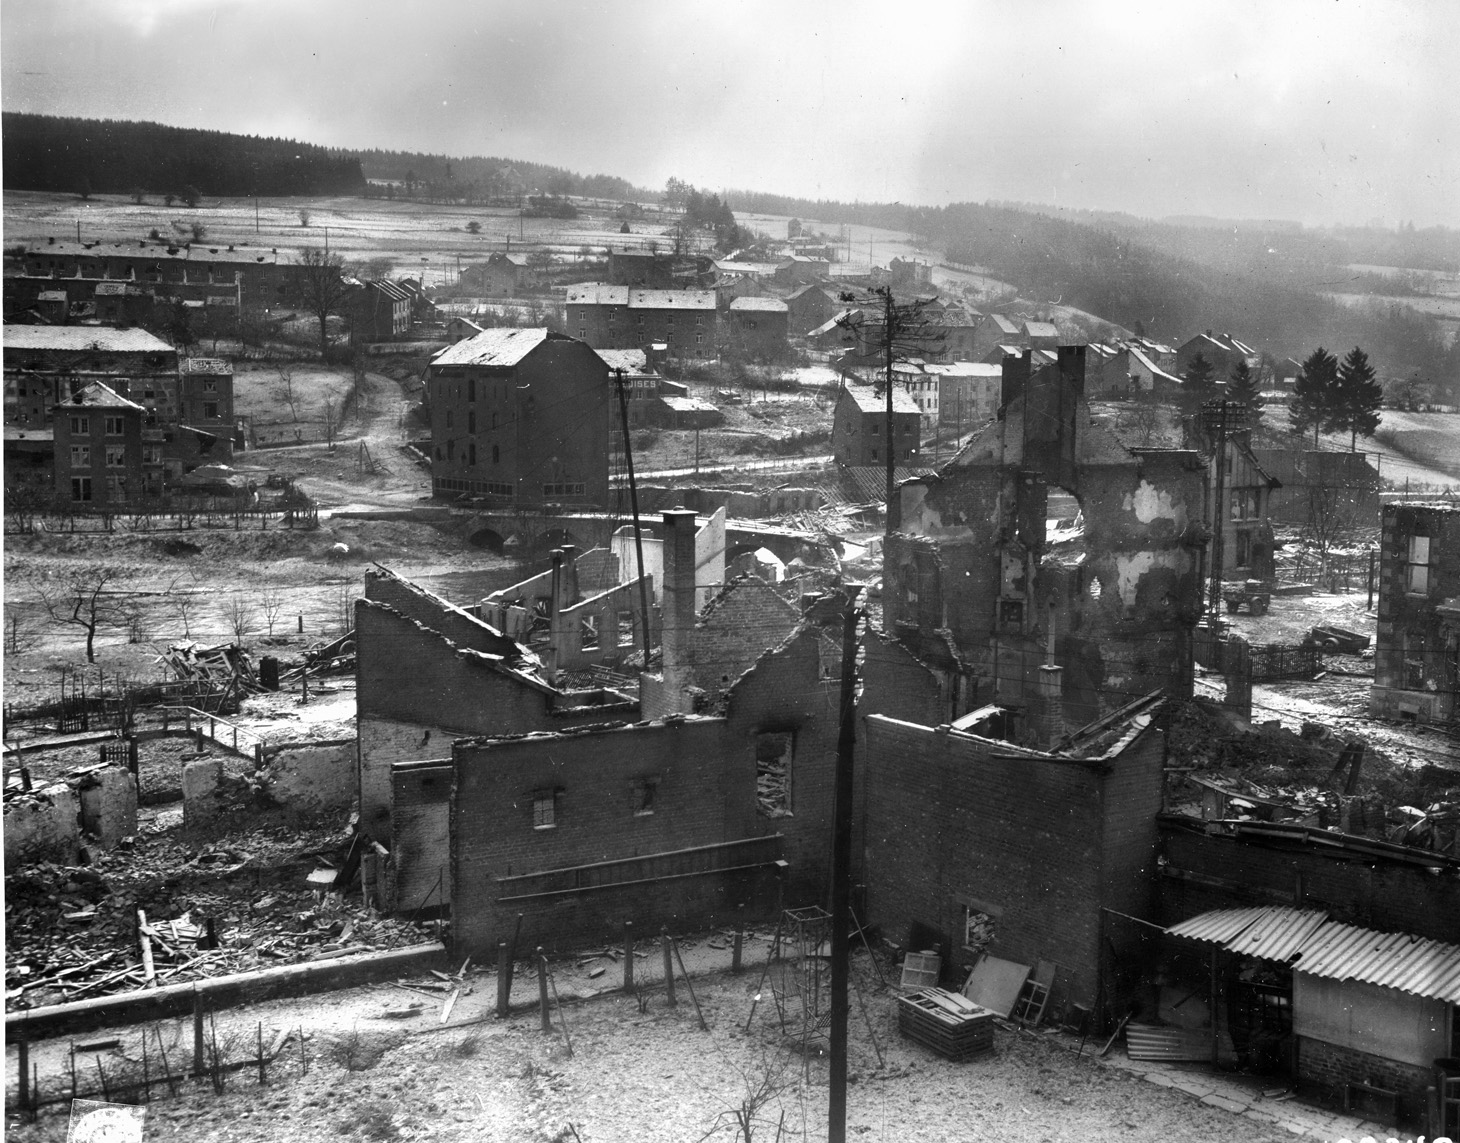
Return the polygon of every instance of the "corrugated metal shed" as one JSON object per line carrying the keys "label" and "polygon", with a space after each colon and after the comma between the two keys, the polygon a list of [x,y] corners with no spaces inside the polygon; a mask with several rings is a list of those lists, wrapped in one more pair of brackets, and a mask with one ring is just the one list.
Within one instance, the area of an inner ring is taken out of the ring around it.
{"label": "corrugated metal shed", "polygon": [[1460,946],[1405,934],[1385,933],[1334,922],[1324,925],[1303,945],[1293,970],[1328,979],[1360,981],[1454,1004],[1460,1004]]}
{"label": "corrugated metal shed", "polygon": [[1326,912],[1278,906],[1265,906],[1208,912],[1169,928],[1169,934],[1221,945],[1225,949],[1245,955],[1286,962],[1302,947],[1305,940],[1327,920]]}

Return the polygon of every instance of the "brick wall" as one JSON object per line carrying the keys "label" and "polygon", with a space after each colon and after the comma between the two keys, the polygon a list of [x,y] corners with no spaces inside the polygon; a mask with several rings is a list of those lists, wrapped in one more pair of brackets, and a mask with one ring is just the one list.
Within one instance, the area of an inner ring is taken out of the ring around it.
{"label": "brick wall", "polygon": [[730,585],[710,603],[696,622],[688,639],[688,658],[696,685],[711,693],[724,693],[770,647],[778,645],[795,629],[801,618],[797,608],[779,595],[772,586],[755,576],[747,576]]}
{"label": "brick wall", "polygon": [[[690,719],[545,739],[461,741],[454,748],[455,787],[450,816],[452,878],[455,886],[454,935],[460,954],[482,955],[506,938],[519,910],[527,915],[522,938],[530,945],[554,946],[607,937],[631,919],[644,931],[665,922],[688,928],[729,913],[742,903],[732,891],[745,888],[744,877],[680,877],[653,887],[609,888],[499,906],[498,878],[671,851],[775,833],[775,822],[759,817],[754,810],[755,760],[722,719]],[[545,791],[554,794],[554,825],[546,830],[534,826],[534,798]],[[654,782],[653,813],[636,813],[636,783]]]}
{"label": "brick wall", "polygon": [[420,587],[385,570],[366,571],[364,598],[387,605],[400,614],[438,632],[459,646],[493,654],[510,655],[516,653],[513,641],[468,613]]}
{"label": "brick wall", "polygon": [[788,731],[794,735],[791,783],[791,816],[764,820],[785,836],[784,855],[789,862],[785,886],[788,907],[827,903],[829,896],[830,857],[838,729],[839,679],[820,677],[821,636],[817,629],[806,627],[773,651],[766,652],[731,690],[726,712],[732,755],[725,764],[738,774],[748,764],[754,798],[754,735]]}
{"label": "brick wall", "polygon": [[[1161,918],[1169,925],[1209,910],[1263,904],[1283,904],[1327,910],[1333,920],[1383,931],[1400,931],[1452,943],[1460,939],[1460,878],[1452,873],[1432,874],[1427,868],[1334,854],[1288,849],[1244,839],[1209,835],[1164,821],[1160,826],[1161,847],[1167,864],[1160,888]],[[1180,878],[1178,872],[1194,874],[1193,878]]]}
{"label": "brick wall", "polygon": [[935,673],[898,642],[870,629],[863,640],[863,694],[860,710],[863,715],[880,714],[902,721],[933,727],[949,720],[950,708],[944,685]]}
{"label": "brick wall", "polygon": [[[379,841],[389,836],[389,767],[396,761],[412,761],[441,752],[449,738],[485,734],[520,734],[602,722],[627,717],[624,711],[592,706],[559,709],[559,695],[550,688],[497,668],[490,659],[475,651],[464,650],[438,632],[377,601],[359,600],[356,606],[357,679],[357,734],[359,738],[361,822]],[[416,728],[396,730],[399,723]]]}
{"label": "brick wall", "polygon": [[[1422,1126],[1425,1110],[1425,1088],[1433,1083],[1433,1070],[1378,1057],[1349,1047],[1339,1046],[1305,1036],[1298,1036],[1298,1075],[1300,1090],[1315,1095],[1327,1103],[1342,1107],[1346,1085],[1356,1083],[1396,1092],[1398,1123],[1410,1126]],[[1375,1112],[1362,1116],[1373,1119]]]}
{"label": "brick wall", "polygon": [[1156,820],[1162,806],[1166,744],[1164,734],[1149,726],[1120,755],[1119,760],[1103,783],[1103,851],[1104,903],[1107,908],[1138,917],[1152,917],[1156,908],[1158,835]]}
{"label": "brick wall", "polygon": [[1033,966],[1039,958],[1055,961],[1068,971],[1070,998],[1090,1002],[1096,990],[1102,882],[1118,875],[1114,867],[1104,868],[1101,778],[1097,766],[1049,758],[955,732],[944,732],[875,715],[866,720],[866,745],[862,753],[867,786],[865,859],[869,918],[891,939],[904,942],[915,923],[952,937],[952,959],[961,966],[970,960],[961,947],[964,903],[998,914],[992,954]]}
{"label": "brick wall", "polygon": [[390,770],[393,803],[391,848],[393,876],[388,893],[382,895],[383,907],[400,912],[413,912],[429,900],[431,906],[452,901],[449,853],[449,811],[453,769],[450,758],[401,763]]}

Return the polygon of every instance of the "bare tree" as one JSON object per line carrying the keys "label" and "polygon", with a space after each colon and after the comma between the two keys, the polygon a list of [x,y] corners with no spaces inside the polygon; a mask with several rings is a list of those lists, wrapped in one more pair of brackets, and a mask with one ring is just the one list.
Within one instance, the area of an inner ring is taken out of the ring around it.
{"label": "bare tree", "polygon": [[[178,585],[185,578],[179,575],[170,583],[168,591],[176,614],[183,627],[184,638],[191,638],[190,623],[191,619],[196,613],[199,598],[189,586],[179,590]],[[197,573],[193,573],[190,578],[195,583]]]}
{"label": "bare tree", "polygon": [[116,593],[116,585],[128,578],[130,570],[112,565],[98,565],[77,569],[66,574],[58,580],[39,578],[35,580],[37,594],[48,618],[53,624],[77,627],[84,631],[87,663],[95,663],[95,640],[98,630],[123,622],[125,600]]}
{"label": "bare tree", "polygon": [[268,585],[261,589],[259,596],[259,602],[269,637],[273,637],[275,625],[282,611],[284,602],[282,590],[274,585]]}
{"label": "bare tree", "polygon": [[1320,476],[1308,486],[1307,518],[1301,529],[1302,542],[1317,558],[1319,577],[1327,574],[1333,550],[1345,546],[1355,540],[1360,522],[1357,500],[1362,494],[1340,480]]}
{"label": "bare tree", "polygon": [[310,210],[307,207],[298,209],[299,226],[304,227],[309,227],[312,215]]}
{"label": "bare tree", "polygon": [[[744,1092],[739,1102],[719,1114],[711,1128],[698,1138],[700,1143],[727,1128],[734,1130],[733,1138],[740,1143],[752,1143],[757,1138],[763,1138],[776,1128],[774,1138],[782,1137],[777,1120],[771,1114],[774,1105],[780,1105],[782,1094],[794,1086],[787,1067],[788,1062],[784,1052],[772,1054],[771,1050],[763,1047],[759,1068],[744,1069],[737,1067],[744,1084]],[[779,1119],[782,1124],[786,1115],[782,1109]]]}
{"label": "bare tree", "polygon": [[252,604],[242,594],[236,593],[230,597],[224,612],[228,626],[237,641],[241,641],[248,632],[254,628],[257,616]]}
{"label": "bare tree", "polygon": [[322,393],[321,400],[326,440],[330,449],[334,448],[334,439],[339,399],[337,391],[333,389],[327,389]]}
{"label": "bare tree", "polygon": [[292,420],[297,424],[300,420],[297,405],[297,397],[294,387],[294,378],[292,366],[287,363],[282,363],[275,368],[279,379],[274,389],[274,395],[288,405],[291,412]]}
{"label": "bare tree", "polygon": [[328,357],[328,318],[338,313],[353,287],[347,275],[344,259],[339,254],[330,254],[317,247],[306,247],[301,250],[299,259],[295,266],[296,284],[302,304],[318,320],[321,356]]}

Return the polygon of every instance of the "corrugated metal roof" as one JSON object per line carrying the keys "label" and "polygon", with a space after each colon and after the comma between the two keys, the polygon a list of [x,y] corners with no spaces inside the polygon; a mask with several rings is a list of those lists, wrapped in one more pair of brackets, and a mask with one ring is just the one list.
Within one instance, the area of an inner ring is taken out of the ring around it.
{"label": "corrugated metal roof", "polygon": [[1329,979],[1359,981],[1460,1005],[1460,946],[1401,933],[1385,933],[1334,922],[1323,926],[1305,943],[1293,965],[1294,970]]}
{"label": "corrugated metal roof", "polygon": [[1216,944],[1229,951],[1290,964],[1293,970],[1328,979],[1359,981],[1449,1003],[1460,1003],[1460,946],[1404,933],[1386,933],[1331,921],[1324,912],[1275,906],[1210,911],[1170,927],[1168,934]]}
{"label": "corrugated metal roof", "polygon": [[1247,955],[1286,962],[1297,952],[1304,942],[1328,917],[1325,912],[1278,906],[1265,906],[1212,911],[1190,919],[1168,929],[1169,934],[1217,944],[1227,950]]}

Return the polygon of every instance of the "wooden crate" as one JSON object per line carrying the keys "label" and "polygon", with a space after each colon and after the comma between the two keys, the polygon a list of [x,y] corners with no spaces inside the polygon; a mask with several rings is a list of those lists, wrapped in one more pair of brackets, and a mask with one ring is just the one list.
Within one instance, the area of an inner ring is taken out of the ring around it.
{"label": "wooden crate", "polygon": [[899,1027],[903,1034],[947,1058],[959,1061],[969,1059],[991,1049],[993,1045],[993,1013],[955,994],[936,988],[930,988],[897,998]]}

